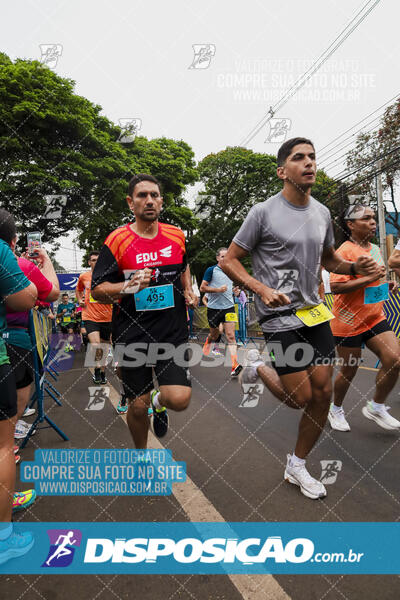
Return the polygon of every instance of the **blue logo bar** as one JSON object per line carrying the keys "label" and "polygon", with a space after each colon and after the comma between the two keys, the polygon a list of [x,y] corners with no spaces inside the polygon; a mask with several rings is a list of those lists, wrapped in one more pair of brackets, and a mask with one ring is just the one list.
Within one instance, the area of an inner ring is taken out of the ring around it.
{"label": "blue logo bar", "polygon": [[400,523],[275,523],[193,523],[189,522],[141,523],[14,523],[15,532],[32,531],[35,545],[24,557],[9,560],[0,566],[0,573],[37,574],[181,574],[351,574],[398,574],[400,570],[399,540],[400,536]]}

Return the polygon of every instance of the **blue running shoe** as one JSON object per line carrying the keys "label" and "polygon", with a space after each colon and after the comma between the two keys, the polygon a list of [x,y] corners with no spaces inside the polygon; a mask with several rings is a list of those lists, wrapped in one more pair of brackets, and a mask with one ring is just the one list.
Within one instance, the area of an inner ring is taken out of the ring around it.
{"label": "blue running shoe", "polygon": [[0,540],[0,565],[11,559],[20,557],[29,552],[34,543],[34,538],[32,532],[26,532],[19,534],[13,532],[9,537],[4,540]]}
{"label": "blue running shoe", "polygon": [[128,405],[127,398],[125,394],[123,394],[120,399],[117,407],[117,411],[119,414],[123,414],[127,413],[128,409]]}
{"label": "blue running shoe", "polygon": [[36,499],[36,491],[33,489],[20,492],[15,492],[13,498],[13,502],[12,511],[14,512],[25,509],[31,505]]}

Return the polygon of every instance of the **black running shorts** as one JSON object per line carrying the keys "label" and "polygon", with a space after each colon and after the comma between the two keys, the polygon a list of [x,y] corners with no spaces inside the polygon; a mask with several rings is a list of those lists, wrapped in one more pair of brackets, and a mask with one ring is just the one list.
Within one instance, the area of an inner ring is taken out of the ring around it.
{"label": "black running shorts", "polygon": [[12,344],[6,344],[7,351],[15,379],[17,389],[23,388],[29,385],[33,382],[33,360],[32,351]]}
{"label": "black running shorts", "polygon": [[270,332],[263,332],[271,359],[272,365],[279,375],[283,375],[303,371],[312,365],[333,365],[335,358],[335,348],[334,341],[329,322],[324,323],[311,327],[304,326],[294,330]]}
{"label": "black running shorts", "polygon": [[[151,366],[146,365],[134,367],[121,366],[121,376],[125,394],[130,399],[149,393],[153,388],[162,386],[173,385],[178,385],[191,387],[190,373],[189,368],[176,364],[174,358],[170,358],[166,360],[159,360],[155,365]],[[153,383],[153,368],[158,384]],[[124,357],[124,364],[127,358]]]}
{"label": "black running shorts", "polygon": [[226,315],[229,313],[235,313],[234,306],[224,309],[217,309],[207,308],[207,316],[210,328],[218,328],[219,324],[226,322]]}
{"label": "black running shorts", "polygon": [[97,322],[89,320],[85,320],[84,322],[87,334],[89,334],[98,331],[100,334],[100,339],[109,343],[111,334],[111,322]]}
{"label": "black running shorts", "polygon": [[13,374],[11,364],[0,365],[0,421],[13,417],[17,414],[17,394],[14,375]]}
{"label": "black running shorts", "polygon": [[338,346],[354,348],[359,348],[369,340],[374,337],[384,332],[388,331],[392,331],[386,319],[384,319],[378,323],[373,327],[359,334],[354,336],[342,337],[336,336],[334,337],[335,345]]}

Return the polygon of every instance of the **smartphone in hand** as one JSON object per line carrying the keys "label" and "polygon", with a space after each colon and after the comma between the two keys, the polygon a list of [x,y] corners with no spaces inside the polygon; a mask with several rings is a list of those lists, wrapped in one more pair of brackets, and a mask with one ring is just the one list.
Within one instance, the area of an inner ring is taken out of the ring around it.
{"label": "smartphone in hand", "polygon": [[41,247],[41,233],[39,232],[29,232],[28,231],[27,236],[28,255],[30,258],[34,258],[38,256],[38,253],[34,251],[36,250],[34,249],[39,248]]}

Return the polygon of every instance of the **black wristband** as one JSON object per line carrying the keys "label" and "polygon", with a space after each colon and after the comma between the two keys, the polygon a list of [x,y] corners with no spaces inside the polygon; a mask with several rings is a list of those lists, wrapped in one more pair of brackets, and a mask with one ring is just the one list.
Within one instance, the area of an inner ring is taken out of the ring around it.
{"label": "black wristband", "polygon": [[357,274],[355,268],[355,263],[353,263],[355,262],[351,263],[350,268],[350,275],[352,276],[356,276]]}

